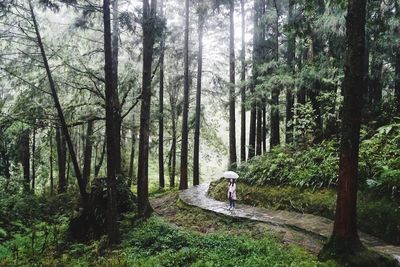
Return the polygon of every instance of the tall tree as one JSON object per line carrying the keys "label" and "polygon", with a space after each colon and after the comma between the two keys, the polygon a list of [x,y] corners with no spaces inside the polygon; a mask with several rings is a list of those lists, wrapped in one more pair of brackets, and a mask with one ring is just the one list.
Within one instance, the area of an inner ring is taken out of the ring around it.
{"label": "tall tree", "polygon": [[[395,94],[394,92],[395,98],[395,103],[397,108],[397,112],[400,113],[400,42],[397,42],[394,47],[395,53],[395,58],[394,56],[395,62],[394,64],[395,68]],[[395,7],[395,16],[397,20],[400,20],[400,5],[398,1],[394,1]],[[396,29],[397,36],[400,36],[400,25],[397,25]]]}
{"label": "tall tree", "polygon": [[148,197],[148,169],[149,147],[150,118],[151,96],[152,67],[153,55],[153,49],[155,38],[155,30],[156,8],[157,0],[152,0],[150,5],[148,0],[143,0],[143,16],[142,20],[143,40],[143,63],[142,86],[142,98],[140,118],[139,149],[137,185],[138,199],[138,216],[142,218],[148,218],[152,212]]}
{"label": "tall tree", "polygon": [[362,97],[366,84],[365,68],[364,68],[366,8],[366,0],[348,0],[348,11],[346,19],[346,56],[344,69],[345,73],[343,87],[343,92],[344,96],[341,139],[340,154],[339,179],[334,227],[332,235],[324,251],[332,251],[338,254],[356,254],[362,247],[357,230],[356,210],[357,204],[358,165],[360,130],[362,102]]}
{"label": "tall tree", "polygon": [[[294,29],[294,14],[293,16],[294,8],[294,0],[289,0],[288,19],[288,27],[289,31],[288,35],[287,54],[287,64],[290,71],[294,76],[294,68],[296,37]],[[286,144],[291,144],[293,141],[293,121],[292,123],[294,112],[293,114],[294,101],[294,97],[291,89],[287,89],[286,94],[286,130],[285,128],[286,136]]]}
{"label": "tall tree", "polygon": [[66,169],[67,149],[65,139],[62,134],[60,126],[56,126],[56,148],[57,152],[58,172],[58,194],[65,193],[67,188],[66,173]]}
{"label": "tall tree", "polygon": [[200,1],[198,4],[198,10],[197,8],[198,16],[198,65],[197,76],[196,99],[195,122],[194,145],[193,168],[193,185],[199,185],[200,180],[199,175],[200,175],[199,166],[200,137],[201,111],[201,98],[202,80],[203,58],[203,41],[204,23],[207,10],[207,7],[204,1]]}
{"label": "tall tree", "polygon": [[179,190],[188,189],[188,124],[189,102],[189,41],[189,0],[185,0],[185,20],[184,43],[184,93],[183,106],[182,129],[181,155],[180,178],[180,183]]}
{"label": "tall tree", "polygon": [[114,91],[116,92],[116,96],[114,102],[115,110],[116,114],[114,115],[115,119],[114,123],[115,137],[114,137],[116,145],[115,148],[116,150],[115,155],[116,159],[115,160],[116,172],[117,176],[122,174],[122,168],[121,137],[121,130],[122,124],[121,107],[118,95],[119,81],[118,76],[118,68],[119,60],[118,62],[119,48],[119,36],[120,32],[119,27],[119,0],[112,0],[112,33],[111,31],[112,39],[111,43],[112,49],[112,73],[113,79],[112,79]]}
{"label": "tall tree", "polygon": [[83,179],[86,185],[88,184],[90,177],[91,164],[93,143],[93,126],[94,122],[93,120],[89,120],[87,124],[85,145],[84,154],[83,169],[82,173]]}
{"label": "tall tree", "polygon": [[[277,86],[273,86],[271,93],[271,126],[270,145],[270,149],[280,144],[280,125],[279,106],[279,102],[280,88]],[[274,44],[274,60],[278,65],[279,55],[279,19],[280,15],[276,0],[273,1],[276,14],[275,19],[274,32],[275,30],[274,37],[275,37]]]}
{"label": "tall tree", "polygon": [[230,79],[229,102],[229,149],[230,167],[235,166],[237,161],[236,144],[236,137],[235,108],[235,103],[236,99],[235,88],[235,35],[234,14],[235,4],[234,0],[230,0],[229,7],[230,29],[229,47],[230,53],[229,59],[230,65]]}
{"label": "tall tree", "polygon": [[35,14],[31,0],[29,0],[29,10],[31,17],[33,26],[37,41],[37,44],[40,50],[40,53],[42,58],[42,62],[46,71],[47,79],[48,79],[52,97],[57,111],[60,122],[61,130],[65,138],[73,165],[81,197],[84,203],[87,203],[88,197],[86,190],[85,184],[83,180],[78,161],[71,138],[60,102],[58,96],[55,83],[52,74],[45,51]]}
{"label": "tall tree", "polygon": [[115,78],[113,69],[114,65],[113,63],[112,46],[111,22],[110,5],[110,0],[103,0],[104,42],[105,68],[105,95],[106,117],[106,132],[107,154],[107,231],[109,240],[112,245],[119,241],[119,235],[117,219],[117,209],[116,174],[118,161],[117,157],[117,146],[119,146],[115,138],[116,130],[116,123],[118,111],[118,97],[115,85],[114,78]]}
{"label": "tall tree", "polygon": [[[160,65],[159,98],[159,188],[165,188],[164,167],[164,60],[165,40],[165,36],[163,33],[161,40],[161,45]],[[164,18],[164,13],[163,6],[164,4],[162,0],[160,2],[160,14],[161,18]]]}
{"label": "tall tree", "polygon": [[241,65],[241,105],[241,127],[240,156],[241,162],[246,161],[246,103],[246,87],[245,83],[246,79],[246,52],[245,31],[246,27],[245,16],[244,0],[240,0],[241,8],[241,51],[240,55]]}
{"label": "tall tree", "polygon": [[252,83],[250,89],[252,100],[250,119],[249,139],[248,160],[255,156],[256,142],[256,125],[257,115],[256,111],[255,90],[256,82],[258,74],[257,71],[257,65],[259,60],[258,56],[260,51],[259,39],[259,23],[260,9],[259,11],[260,5],[259,0],[255,0],[253,10],[253,40],[253,53],[252,58],[253,56],[252,77]]}
{"label": "tall tree", "polygon": [[29,192],[30,188],[30,139],[29,135],[30,135],[28,128],[20,134],[19,139],[19,160],[21,163],[23,168],[24,186],[24,190]]}

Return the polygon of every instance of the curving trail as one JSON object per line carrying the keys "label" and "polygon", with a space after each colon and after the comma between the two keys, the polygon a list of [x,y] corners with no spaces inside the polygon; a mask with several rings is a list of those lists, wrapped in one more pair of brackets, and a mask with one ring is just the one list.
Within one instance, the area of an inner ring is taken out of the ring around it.
{"label": "curving trail", "polygon": [[[271,210],[244,205],[239,204],[235,210],[231,211],[227,209],[227,203],[215,200],[209,197],[207,193],[209,187],[209,183],[205,183],[180,192],[179,196],[182,201],[189,205],[198,207],[205,210],[232,217],[257,221],[277,226],[290,228],[320,238],[327,239],[331,234],[333,226],[333,221],[329,219],[309,214],[305,214],[281,210]],[[400,247],[390,245],[379,239],[367,234],[360,232],[360,237],[363,243],[370,248],[380,252],[388,254],[394,257],[400,262]]]}

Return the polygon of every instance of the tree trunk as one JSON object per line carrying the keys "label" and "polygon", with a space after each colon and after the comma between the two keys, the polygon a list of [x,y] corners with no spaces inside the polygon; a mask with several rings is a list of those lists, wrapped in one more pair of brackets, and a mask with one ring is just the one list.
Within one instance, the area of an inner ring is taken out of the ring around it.
{"label": "tree trunk", "polygon": [[95,177],[98,177],[100,171],[103,163],[106,150],[106,140],[104,140],[103,143],[102,150],[99,161],[95,167]]}
{"label": "tree trunk", "polygon": [[115,86],[113,65],[112,42],[111,28],[110,9],[110,0],[103,0],[104,42],[105,68],[105,92],[106,126],[107,160],[107,215],[106,219],[108,236],[110,244],[115,244],[119,242],[119,235],[117,219],[117,205],[116,200],[117,196],[116,189],[116,175],[118,160],[117,146],[119,146],[115,137],[116,131],[116,127],[115,123],[118,116],[118,95]]}
{"label": "tree trunk", "polygon": [[[287,53],[287,63],[292,75],[296,74],[295,73],[294,63],[295,55],[295,48],[296,36],[293,28],[294,26],[293,18],[294,0],[289,0],[288,22],[289,30],[288,42]],[[291,89],[289,88],[286,92],[286,127],[285,132],[286,130],[286,144],[290,144],[293,143],[293,117],[294,97]]]}
{"label": "tree trunk", "polygon": [[[159,188],[165,188],[164,165],[164,61],[165,39],[165,35],[163,35],[161,39],[161,45],[160,43],[161,48],[160,63],[160,76],[159,97]],[[160,15],[162,19],[164,17],[163,4],[164,6],[163,0],[161,0],[160,5]]]}
{"label": "tree trunk", "polygon": [[52,196],[54,193],[54,184],[53,167],[53,137],[52,128],[50,128],[49,135],[49,139],[50,153],[49,157],[50,169],[50,195]]}
{"label": "tree trunk", "polygon": [[87,203],[88,196],[79,166],[77,158],[69,132],[58,96],[56,89],[55,83],[52,76],[51,70],[49,66],[47,57],[44,48],[36,19],[33,8],[32,2],[33,1],[29,0],[29,4],[32,21],[34,26],[38,45],[39,47],[43,62],[45,68],[51,91],[55,106],[57,111],[61,126],[61,129],[65,137],[72,162],[74,167],[75,172],[81,197],[85,205],[86,201]]}
{"label": "tree trunk", "polygon": [[132,123],[132,127],[131,132],[132,130],[131,143],[131,147],[130,162],[129,166],[128,183],[128,188],[131,188],[132,182],[135,181],[134,163],[135,153],[136,137],[136,133],[134,129],[135,125],[134,127],[135,118],[133,114]]}
{"label": "tree trunk", "polygon": [[36,171],[36,165],[35,161],[36,153],[36,129],[34,126],[32,136],[32,173],[31,178],[32,188],[32,192],[36,191],[35,190]]}
{"label": "tree trunk", "polygon": [[93,126],[94,122],[93,120],[89,120],[87,126],[86,140],[85,144],[84,159],[83,173],[82,173],[84,181],[86,185],[88,184],[90,180],[91,162],[92,158],[93,142]]}
{"label": "tree trunk", "polygon": [[56,145],[57,149],[58,169],[58,194],[65,193],[67,188],[66,175],[66,164],[67,150],[66,146],[65,137],[64,139],[61,132],[61,128],[57,125],[56,132]]}
{"label": "tree trunk", "polygon": [[198,63],[197,77],[196,100],[195,123],[194,144],[193,169],[193,186],[199,185],[200,180],[199,161],[200,141],[201,107],[201,96],[202,82],[203,48],[203,43],[204,17],[205,15],[203,10],[200,7],[198,16]]}
{"label": "tree trunk", "polygon": [[[395,73],[395,90],[394,95],[395,99],[396,111],[398,113],[400,113],[400,43],[395,46]],[[399,4],[396,0],[395,3],[395,15],[398,20],[400,19],[400,8]],[[396,29],[397,36],[398,35],[400,34],[400,27],[399,25]]]}
{"label": "tree trunk", "polygon": [[20,137],[19,144],[19,158],[23,168],[24,186],[24,190],[28,192],[29,190],[30,192],[30,143],[29,130],[24,130],[21,135]]}
{"label": "tree trunk", "polygon": [[182,130],[181,157],[180,178],[180,184],[179,189],[183,190],[188,188],[188,123],[189,101],[189,0],[185,0],[185,21],[184,44],[184,92],[183,107]]}
{"label": "tree trunk", "polygon": [[229,59],[230,65],[230,79],[229,102],[229,148],[230,168],[235,167],[237,162],[236,143],[236,137],[235,114],[235,102],[236,98],[235,89],[235,36],[234,13],[234,6],[235,8],[234,0],[230,0],[229,6],[230,28],[230,43],[229,47],[230,51],[230,55]]}
{"label": "tree trunk", "polygon": [[266,145],[267,144],[266,139],[268,130],[267,129],[266,111],[266,100],[262,101],[264,102],[262,110],[262,147],[263,153],[267,152]]}
{"label": "tree trunk", "polygon": [[344,96],[342,126],[340,154],[339,179],[334,227],[332,235],[326,247],[338,254],[353,254],[359,251],[362,247],[357,231],[356,209],[357,205],[358,163],[360,126],[361,122],[362,96],[366,81],[364,69],[365,46],[366,0],[349,0],[346,21],[347,32],[346,35],[346,46],[345,75],[343,87],[344,91]]}
{"label": "tree trunk", "polygon": [[169,156],[169,161],[168,166],[169,164],[169,169],[170,189],[176,188],[175,187],[176,165],[176,155],[177,139],[176,141],[177,135],[177,131],[176,122],[177,118],[176,113],[176,103],[172,103],[172,100],[171,102],[171,106],[172,134],[172,142],[170,151]]}
{"label": "tree trunk", "polygon": [[263,126],[262,117],[263,119],[262,112],[262,105],[260,102],[257,107],[257,121],[256,132],[257,130],[256,137],[256,155],[260,155],[262,154],[262,150],[263,132]]}
{"label": "tree trunk", "polygon": [[117,175],[122,175],[122,164],[121,141],[121,129],[122,125],[121,108],[118,95],[119,90],[118,85],[119,78],[118,77],[118,66],[119,44],[119,4],[118,0],[112,0],[112,27],[113,29],[111,33],[112,37],[112,45],[112,65],[113,87],[116,93],[115,104],[115,123],[114,121],[115,129],[115,138],[116,148],[115,146],[116,151],[115,155],[116,157],[115,162]]}
{"label": "tree trunk", "polygon": [[241,62],[241,104],[241,127],[240,158],[241,162],[246,162],[246,87],[245,83],[246,79],[246,54],[245,31],[246,26],[245,23],[245,17],[244,0],[240,0],[241,6],[241,52],[240,56]]}
{"label": "tree trunk", "polygon": [[[279,107],[279,103],[280,87],[274,86],[271,93],[271,126],[270,145],[270,149],[280,144],[280,122]],[[274,5],[276,13],[275,28],[275,43],[274,60],[278,63],[279,57],[279,12],[278,7],[275,0],[274,1]]]}
{"label": "tree trunk", "polygon": [[[253,55],[252,80],[252,84],[250,88],[251,94],[253,96],[255,95],[255,91],[256,81],[258,75],[257,66],[260,47],[259,46],[259,15],[260,17],[259,10],[259,0],[255,0],[254,3],[253,13],[254,11],[253,22],[254,31],[253,36]],[[251,106],[250,123],[249,136],[249,140],[248,159],[252,159],[255,155],[256,149],[256,128],[257,114],[256,101],[253,100],[253,102]]]}
{"label": "tree trunk", "polygon": [[143,0],[143,20],[142,24],[143,32],[143,64],[142,87],[142,98],[140,118],[140,138],[139,147],[138,170],[138,181],[137,185],[138,199],[138,216],[141,218],[148,218],[152,212],[148,197],[148,162],[149,152],[150,118],[151,96],[151,82],[153,54],[153,50],[155,30],[156,4],[156,0],[151,0],[151,7],[148,0]]}

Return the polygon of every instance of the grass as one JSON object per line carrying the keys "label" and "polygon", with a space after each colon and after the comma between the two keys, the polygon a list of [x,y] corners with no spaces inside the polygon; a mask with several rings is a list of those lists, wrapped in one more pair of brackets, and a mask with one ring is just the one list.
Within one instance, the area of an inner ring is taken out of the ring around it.
{"label": "grass", "polygon": [[122,241],[120,245],[112,248],[107,248],[107,238],[103,238],[86,243],[77,243],[67,238],[67,232],[68,218],[61,216],[54,220],[54,224],[38,222],[22,231],[12,233],[12,238],[0,244],[0,266],[175,266],[303,266],[335,266],[333,262],[325,263],[318,262],[315,255],[296,245],[289,245],[282,242],[279,235],[273,234],[265,225],[253,222],[239,221],[187,206],[177,200],[177,192],[169,192],[152,198],[152,204],[155,209],[155,213],[148,221],[137,221],[134,214],[127,214],[121,221],[121,227]]}

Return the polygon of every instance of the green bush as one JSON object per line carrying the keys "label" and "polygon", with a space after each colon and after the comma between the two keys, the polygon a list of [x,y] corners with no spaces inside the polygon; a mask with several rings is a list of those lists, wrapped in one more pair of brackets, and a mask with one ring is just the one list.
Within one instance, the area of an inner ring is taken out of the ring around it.
{"label": "green bush", "polygon": [[[310,147],[295,148],[291,146],[274,148],[272,151],[261,156],[256,157],[249,161],[239,166],[238,171],[242,180],[251,185],[273,186],[280,185],[288,185],[303,188],[310,188],[314,190],[325,188],[335,188],[338,180],[339,152],[339,143],[333,139]],[[361,190],[370,192],[379,196],[384,195],[396,201],[400,201],[400,124],[392,124],[379,128],[371,138],[362,141],[360,147],[359,172],[359,182]]]}

